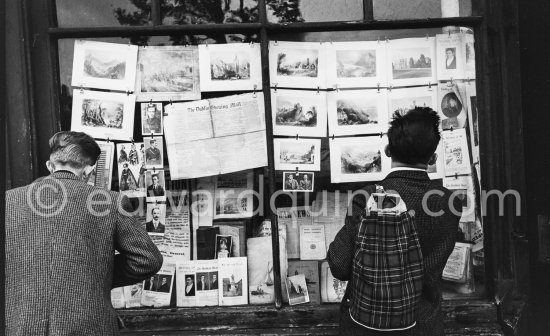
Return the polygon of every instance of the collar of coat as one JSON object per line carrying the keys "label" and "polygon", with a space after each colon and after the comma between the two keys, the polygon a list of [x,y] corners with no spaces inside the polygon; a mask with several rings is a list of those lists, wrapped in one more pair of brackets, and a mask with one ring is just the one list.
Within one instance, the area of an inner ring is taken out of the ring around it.
{"label": "collar of coat", "polygon": [[391,172],[386,176],[385,180],[395,178],[402,178],[420,180],[430,180],[427,172],[418,170],[399,170]]}

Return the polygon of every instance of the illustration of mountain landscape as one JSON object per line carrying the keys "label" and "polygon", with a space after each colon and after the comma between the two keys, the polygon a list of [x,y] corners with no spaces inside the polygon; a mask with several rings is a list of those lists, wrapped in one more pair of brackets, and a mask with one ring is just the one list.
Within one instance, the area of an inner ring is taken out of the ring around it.
{"label": "illustration of mountain landscape", "polygon": [[125,71],[126,65],[124,60],[113,58],[113,55],[106,51],[98,50],[86,50],[84,65],[84,73],[88,76],[98,78],[121,80],[125,79]]}
{"label": "illustration of mountain landscape", "polygon": [[343,147],[341,157],[342,173],[349,174],[381,172],[381,152],[379,151],[366,150],[362,147],[352,146]]}
{"label": "illustration of mountain landscape", "polygon": [[338,124],[339,126],[346,125],[353,125],[374,124],[378,124],[378,114],[376,105],[369,105],[368,102],[349,99],[338,99],[337,102],[337,112]]}

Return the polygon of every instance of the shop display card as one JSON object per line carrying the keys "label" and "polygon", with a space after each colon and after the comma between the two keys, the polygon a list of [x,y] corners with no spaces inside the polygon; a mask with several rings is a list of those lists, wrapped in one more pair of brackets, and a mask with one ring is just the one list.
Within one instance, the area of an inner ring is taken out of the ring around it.
{"label": "shop display card", "polygon": [[212,226],[214,214],[215,191],[216,177],[214,176],[210,176],[208,177],[204,177],[197,179],[197,183],[194,191],[192,197],[193,202],[192,207],[193,224],[194,228]]}
{"label": "shop display card", "polygon": [[271,103],[273,114],[273,134],[278,135],[293,136],[297,135],[305,137],[326,137],[327,112],[327,106],[326,93],[318,91],[307,91],[276,89],[278,90],[271,89]]}
{"label": "shop display card", "polygon": [[267,166],[267,146],[263,94],[259,92],[213,99],[167,105],[165,109],[168,113],[164,120],[165,124],[165,136],[172,179],[177,180],[224,174],[259,167]]}
{"label": "shop display card", "polygon": [[271,235],[266,237],[247,238],[248,273],[248,279],[249,283],[248,292],[250,299],[250,304],[264,304],[273,303],[275,299],[274,294],[274,279],[273,264],[272,243],[272,239]]}
{"label": "shop display card", "polygon": [[480,171],[480,163],[479,137],[478,114],[477,102],[476,81],[467,81],[464,85],[466,89],[466,94],[468,105],[468,118],[470,147],[472,150],[472,157],[474,164],[475,169],[476,167],[478,179],[481,176]]}
{"label": "shop display card", "polygon": [[233,218],[240,218],[251,217],[253,213],[253,179],[254,173],[250,170],[238,172],[216,176],[215,205],[214,219]]}
{"label": "shop display card", "polygon": [[196,274],[196,306],[217,306],[219,303],[219,297],[218,260],[197,260],[193,261]]}
{"label": "shop display card", "polygon": [[237,305],[244,305],[248,304],[248,289],[247,262],[247,257],[239,257],[237,258],[230,258],[218,259],[219,275],[219,284],[220,288],[219,293],[219,304],[222,306]]}
{"label": "shop display card", "polygon": [[193,100],[200,99],[201,95],[199,81],[198,50],[196,46],[147,46],[139,48],[138,57],[138,65],[136,85],[136,91],[137,101],[166,101]]}
{"label": "shop display card", "polygon": [[150,102],[148,103],[140,103],[141,111],[141,118],[142,134],[151,136],[156,135],[163,135],[163,107],[162,103],[154,103]]}
{"label": "shop display card", "polygon": [[232,43],[228,44],[215,44],[199,45],[200,86],[202,91],[229,91],[252,90],[261,90],[262,86],[261,55],[260,44],[256,43]]}
{"label": "shop display card", "polygon": [[308,88],[315,89],[319,88],[323,89],[327,87],[326,80],[327,63],[326,62],[326,50],[324,44],[317,42],[292,42],[270,41],[269,48],[269,59],[271,87],[288,88]]}
{"label": "shop display card", "polygon": [[197,305],[196,292],[197,294],[196,275],[195,266],[194,261],[188,261],[186,262],[178,263],[176,269],[176,303],[178,307],[192,307]]}
{"label": "shop display card", "polygon": [[283,186],[283,191],[292,192],[313,192],[314,186],[314,180],[315,172],[310,172],[291,171],[289,172],[283,172],[283,178],[282,182]]}
{"label": "shop display card", "polygon": [[141,299],[143,291],[143,282],[141,282],[136,284],[128,286],[123,287],[124,294],[125,300],[125,308],[134,308],[141,307]]}
{"label": "shop display card", "polygon": [[476,79],[475,58],[474,37],[473,33],[464,33],[463,38],[463,47],[462,49],[464,54],[465,68],[465,75],[467,79]]}
{"label": "shop display card", "polygon": [[389,40],[388,53],[388,60],[392,62],[388,64],[388,77],[389,85],[394,87],[398,86],[417,85],[426,85],[430,83],[436,83],[435,46],[435,37],[426,37],[424,38],[409,38],[393,40]]}
{"label": "shop display card", "polygon": [[442,131],[442,139],[444,146],[445,172],[445,176],[466,175],[471,173],[470,159],[465,128],[451,131]]}
{"label": "shop display card", "polygon": [[324,226],[322,225],[313,225],[304,225],[300,226],[299,230],[300,250],[300,260],[322,260],[326,258],[326,248]]}
{"label": "shop display card", "polygon": [[146,191],[147,195],[146,198],[147,202],[162,202],[166,201],[166,190],[165,181],[164,170],[152,169],[154,170],[145,170],[145,177]]}
{"label": "shop display card", "polygon": [[370,137],[360,137],[338,138],[329,141],[330,147],[331,179],[332,183],[356,182],[367,181],[380,181],[386,176],[390,169],[391,161],[384,153],[385,147],[387,143],[387,137],[372,136]]}
{"label": "shop display card", "polygon": [[436,162],[433,164],[429,164],[427,168],[427,172],[431,180],[438,179],[442,179],[445,175],[445,164],[444,153],[443,149],[444,149],[443,141],[441,139],[435,152],[436,156],[437,154]]}
{"label": "shop display card", "polygon": [[153,307],[169,307],[170,303],[173,281],[175,273],[176,265],[169,263],[164,263],[162,267],[158,273],[150,278],[144,281],[143,288],[143,293],[141,302],[142,306]]}
{"label": "shop display card", "polygon": [[289,261],[288,271],[288,275],[291,276],[301,274],[305,275],[305,280],[309,296],[310,302],[314,304],[320,304],[320,289],[319,268],[318,261]]}
{"label": "shop display card", "polygon": [[165,219],[166,230],[163,238],[164,250],[163,256],[165,261],[169,261],[175,263],[190,260],[191,255],[190,230],[190,220],[189,203],[181,204],[181,208],[177,208],[171,207],[167,208]]}
{"label": "shop display card", "polygon": [[119,179],[119,191],[124,195],[131,197],[146,197],[145,171],[144,148],[144,143],[131,143],[117,143],[117,160]]}
{"label": "shop display card", "polygon": [[461,79],[465,78],[464,66],[465,62],[463,49],[463,38],[464,34],[460,33],[456,34],[436,34],[436,49],[437,71],[437,76],[438,80],[446,80]]}
{"label": "shop display card", "polygon": [[74,46],[74,51],[72,77],[71,86],[81,88],[92,88],[112,90],[127,92],[134,92],[135,84],[138,47],[133,45],[100,42],[80,40],[76,40]]}
{"label": "shop display card", "polygon": [[386,43],[373,41],[359,41],[357,42],[336,42],[330,43],[327,47],[327,86],[331,88],[363,88],[368,87],[375,88],[380,86],[384,87],[387,86],[387,50]]}
{"label": "shop display card", "polygon": [[389,120],[390,123],[396,111],[397,113],[403,114],[417,106],[422,107],[429,107],[436,111],[437,111],[437,85],[430,86],[394,89],[388,92]]}
{"label": "shop display card", "polygon": [[115,146],[113,142],[97,141],[96,142],[99,146],[101,150],[101,153],[96,163],[96,167],[87,179],[87,183],[93,186],[96,186],[107,190],[111,189],[113,169],[113,163]]}
{"label": "shop display card", "polygon": [[221,224],[217,221],[215,227],[219,228],[220,235],[225,236],[231,236],[232,247],[229,257],[240,257],[246,255],[246,235],[244,223],[236,222],[226,222],[226,224]]}
{"label": "shop display card", "polygon": [[387,90],[350,90],[348,91],[336,91],[328,93],[327,99],[328,111],[329,136],[355,135],[362,134],[375,134],[388,131],[388,119]]}
{"label": "shop display card", "polygon": [[147,203],[146,212],[146,220],[144,224],[146,231],[149,235],[158,236],[164,236],[166,229],[166,205],[164,204]]}
{"label": "shop display card", "polygon": [[321,161],[320,153],[321,141],[320,139],[303,139],[301,138],[297,140],[293,138],[277,138],[273,140],[274,142],[275,170],[297,170],[295,169],[306,171],[320,171]]}
{"label": "shop display card", "polygon": [[130,140],[133,136],[134,123],[135,95],[128,94],[83,90],[74,90],[71,123],[71,131],[83,132],[97,139],[124,140]]}
{"label": "shop display card", "polygon": [[303,273],[296,275],[290,276],[286,278],[286,287],[290,305],[294,305],[299,304],[306,303],[310,302],[309,294],[308,292],[308,288],[306,284],[306,279]]}
{"label": "shop display card", "polygon": [[344,296],[348,282],[337,279],[333,276],[331,272],[327,261],[324,261],[321,265],[321,301],[324,302],[338,303],[341,302]]}
{"label": "shop display card", "polygon": [[438,102],[437,111],[441,120],[441,126],[442,130],[463,128],[466,126],[468,110],[468,105],[464,83],[458,83],[454,81],[440,83],[438,86]]}
{"label": "shop display card", "polygon": [[111,301],[113,308],[118,309],[125,308],[125,299],[124,292],[122,287],[117,287],[119,288],[115,288],[111,289]]}

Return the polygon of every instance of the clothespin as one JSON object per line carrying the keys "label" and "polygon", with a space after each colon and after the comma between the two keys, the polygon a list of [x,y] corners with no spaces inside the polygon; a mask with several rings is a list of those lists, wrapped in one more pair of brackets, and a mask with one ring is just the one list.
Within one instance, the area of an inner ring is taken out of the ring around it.
{"label": "clothespin", "polygon": [[82,94],[84,93],[84,90],[81,83],[79,90],[81,95]]}
{"label": "clothespin", "polygon": [[108,137],[107,139],[107,143],[109,143],[110,142],[110,138]]}
{"label": "clothespin", "polygon": [[335,139],[335,135],[333,133],[331,139],[334,140]]}
{"label": "clothespin", "polygon": [[432,85],[430,81],[428,84],[428,91],[432,91]]}
{"label": "clothespin", "polygon": [[254,98],[256,98],[256,94],[257,86],[258,85],[254,84],[253,89],[253,94]]}
{"label": "clothespin", "polygon": [[425,38],[426,36],[426,40],[429,40],[429,34],[426,34]]}
{"label": "clothespin", "polygon": [[335,88],[336,92],[339,92],[339,88],[337,84],[335,84]]}
{"label": "clothespin", "polygon": [[380,83],[377,83],[377,93],[380,93]]}
{"label": "clothespin", "polygon": [[455,179],[458,179],[458,173],[455,173]]}
{"label": "clothespin", "polygon": [[132,137],[130,137],[131,143],[134,144],[134,138]]}
{"label": "clothespin", "polygon": [[298,176],[299,174],[299,167],[296,167],[295,175]]}
{"label": "clothespin", "polygon": [[274,83],[274,91],[276,94],[277,90],[278,83]]}
{"label": "clothespin", "polygon": [[169,102],[170,105],[173,105],[172,99],[170,99]]}
{"label": "clothespin", "polygon": [[151,130],[151,138],[153,138],[154,134],[153,130],[152,132]]}
{"label": "clothespin", "polygon": [[385,38],[386,43],[389,43],[390,42],[387,36]]}
{"label": "clothespin", "polygon": [[278,46],[278,42],[276,39],[274,42],[274,46]]}
{"label": "clothespin", "polygon": [[296,134],[296,140],[299,140],[299,134]]}
{"label": "clothespin", "polygon": [[378,37],[377,40],[377,44],[380,44],[380,37]]}
{"label": "clothespin", "polygon": [[454,129],[453,130],[453,126],[452,127],[451,125],[450,130],[452,133]]}
{"label": "clothespin", "polygon": [[388,91],[391,92],[393,88],[393,85],[391,85],[388,87]]}
{"label": "clothespin", "polygon": [[379,134],[381,139],[382,137],[383,139],[383,134],[385,133],[381,132]]}
{"label": "clothespin", "polygon": [[320,92],[320,88],[321,87],[317,86],[317,94],[321,93]]}
{"label": "clothespin", "polygon": [[251,48],[254,46],[254,42],[252,41],[250,41],[249,44]]}

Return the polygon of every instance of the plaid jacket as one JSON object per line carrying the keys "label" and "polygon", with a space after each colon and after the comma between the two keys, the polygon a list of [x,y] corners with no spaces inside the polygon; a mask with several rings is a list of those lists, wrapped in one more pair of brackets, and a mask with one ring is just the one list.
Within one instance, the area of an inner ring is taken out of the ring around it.
{"label": "plaid jacket", "polygon": [[[412,330],[413,335],[444,335],[441,307],[441,278],[444,266],[454,247],[462,206],[459,198],[455,197],[452,206],[456,210],[454,215],[448,202],[452,193],[442,186],[440,181],[432,181],[424,171],[396,171],[391,173],[382,181],[378,184],[383,186],[386,192],[394,191],[400,195],[409,210],[413,209],[415,213],[415,221],[422,252],[424,269],[422,294],[416,308],[416,316],[417,324]],[[352,275],[354,250],[356,240],[361,219],[365,218],[366,200],[364,196],[360,195],[353,198],[352,207],[352,214],[348,213],[344,226],[330,245],[327,257],[332,273],[336,278],[343,280],[350,280]],[[423,199],[429,191],[433,193],[426,201],[427,210],[435,213],[442,211],[442,216],[429,216],[422,205]],[[364,188],[369,194],[375,191],[374,185]],[[348,285],[346,297],[351,297],[350,292],[353,286]],[[361,335],[369,335],[370,330],[362,329]],[[343,305],[350,304],[344,300]]]}
{"label": "plaid jacket", "polygon": [[[129,200],[118,193],[89,186],[71,172],[57,172],[30,185],[6,192],[6,320],[6,336],[57,335],[118,335],[117,315],[111,304],[110,293],[112,288],[136,283],[156,273],[162,265],[162,256],[138,221],[118,209],[131,210]],[[115,249],[121,253],[114,256]]]}

